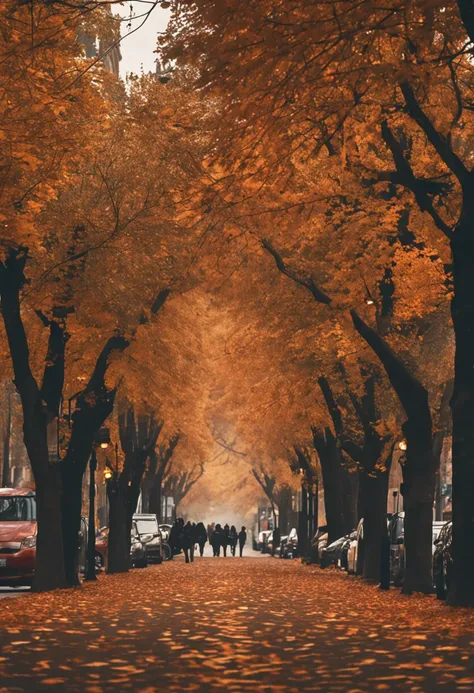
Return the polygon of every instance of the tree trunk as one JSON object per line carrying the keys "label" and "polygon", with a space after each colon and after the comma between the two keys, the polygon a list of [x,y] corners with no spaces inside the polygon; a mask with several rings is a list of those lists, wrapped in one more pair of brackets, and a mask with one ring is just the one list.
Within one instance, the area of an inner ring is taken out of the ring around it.
{"label": "tree trunk", "polygon": [[150,491],[150,495],[149,512],[156,515],[158,519],[159,524],[161,523],[162,509],[162,487],[163,475],[159,473],[154,479],[153,484]]}
{"label": "tree trunk", "polygon": [[428,393],[418,380],[414,377],[384,339],[362,320],[355,311],[350,311],[356,329],[377,355],[385,369],[391,383],[408,417],[402,427],[407,443],[406,463],[403,468],[403,490],[405,514],[405,540],[406,562],[404,587],[402,591],[407,594],[414,592],[432,593],[432,516],[435,487],[435,463],[433,453],[433,443],[431,414],[428,402]]}
{"label": "tree trunk", "polygon": [[119,483],[110,484],[109,497],[110,518],[108,544],[108,557],[107,572],[111,574],[118,573],[128,572],[130,565],[130,528],[128,528],[127,495],[126,487]]}
{"label": "tree trunk", "polygon": [[317,434],[313,429],[313,435],[321,466],[326,517],[328,532],[328,543],[332,542],[344,535],[345,523],[342,495],[341,472],[341,462],[340,453],[337,447],[335,438],[331,430],[327,428],[324,436]]}
{"label": "tree trunk", "polygon": [[142,513],[151,513],[150,507],[150,503],[151,487],[149,482],[144,479],[142,483],[141,491],[142,497]]}
{"label": "tree trunk", "polygon": [[[101,373],[101,380],[97,383],[93,382],[98,370],[97,364],[94,373],[91,378],[92,386],[88,386],[77,402],[76,409],[72,418],[72,431],[67,453],[61,465],[63,485],[62,500],[62,516],[64,540],[64,554],[66,577],[69,585],[75,585],[79,583],[77,568],[77,552],[82,503],[82,481],[97,434],[106,419],[112,412],[115,399],[115,390],[108,390],[105,386],[104,381],[106,368]],[[93,404],[89,404],[87,394],[94,394]],[[99,364],[106,348],[103,349],[97,363]]]}
{"label": "tree trunk", "polygon": [[9,487],[11,482],[10,458],[11,450],[12,417],[12,410],[11,393],[8,391],[8,403],[7,418],[5,424],[2,451],[2,483],[3,487]]}
{"label": "tree trunk", "polygon": [[278,497],[279,519],[280,530],[282,536],[289,534],[289,511],[291,503],[291,488],[284,488],[279,492]]}
{"label": "tree trunk", "polygon": [[61,489],[61,480],[59,464],[49,464],[41,475],[35,476],[36,488],[37,517],[38,529],[36,553],[36,564],[33,585],[33,591],[47,591],[66,587],[62,549],[62,535],[60,506],[59,502]]}
{"label": "tree trunk", "polygon": [[407,595],[414,592],[433,593],[432,574],[432,525],[435,484],[435,468],[431,432],[420,411],[420,421],[406,421],[402,427],[407,443],[407,460],[402,469],[403,476],[402,493],[404,500],[404,541],[406,556],[405,574],[402,592]]}
{"label": "tree trunk", "polygon": [[451,403],[453,431],[452,466],[452,495],[453,519],[452,542],[453,561],[447,601],[450,605],[467,606],[474,606],[474,417],[474,271],[474,187],[471,182],[469,188],[464,191],[464,202],[460,220],[451,243],[453,263],[454,297],[452,301],[451,311],[456,340],[454,389]]}
{"label": "tree trunk", "polygon": [[357,504],[359,479],[356,471],[352,472],[343,464],[341,464],[340,474],[341,474],[343,514],[343,533],[341,536],[348,534],[356,528],[357,524]]}
{"label": "tree trunk", "polygon": [[308,552],[308,493],[306,487],[302,483],[301,491],[302,504],[298,519],[298,553],[300,557],[305,557]]}
{"label": "tree trunk", "polygon": [[364,578],[380,582],[380,577],[382,540],[387,531],[387,522],[386,518],[389,475],[389,470],[369,475],[362,471],[359,475],[359,487],[360,505],[364,522],[364,549],[360,571]]}
{"label": "tree trunk", "polygon": [[80,584],[78,572],[78,534],[80,530],[82,503],[82,492],[83,468],[78,466],[69,466],[66,469],[63,462],[61,466],[62,478],[61,507],[62,527],[64,551],[64,566],[67,583],[70,586],[76,586]]}

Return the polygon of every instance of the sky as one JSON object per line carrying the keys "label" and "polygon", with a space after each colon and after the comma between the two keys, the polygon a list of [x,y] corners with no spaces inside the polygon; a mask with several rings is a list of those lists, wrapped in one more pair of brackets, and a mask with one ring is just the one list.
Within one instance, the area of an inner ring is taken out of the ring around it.
{"label": "sky", "polygon": [[[154,52],[157,44],[157,34],[165,30],[169,19],[169,11],[157,6],[148,18],[143,26],[130,35],[126,20],[122,24],[122,32],[123,38],[120,46],[122,55],[120,70],[121,75],[124,79],[129,72],[139,74],[142,69],[146,72],[155,70],[155,61],[157,56]],[[138,0],[130,2],[124,2],[122,6],[116,6],[112,9],[126,19],[130,16],[130,6],[132,6],[134,15],[140,15],[150,6],[150,2],[142,3]],[[143,22],[143,18],[132,19],[132,31]]]}

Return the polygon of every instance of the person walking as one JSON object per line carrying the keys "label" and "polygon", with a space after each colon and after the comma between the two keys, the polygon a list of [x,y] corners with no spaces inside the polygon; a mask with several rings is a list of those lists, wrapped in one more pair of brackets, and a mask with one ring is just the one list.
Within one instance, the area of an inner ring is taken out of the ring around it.
{"label": "person walking", "polygon": [[210,524],[208,524],[207,529],[207,534],[209,543],[212,545],[212,535],[215,529],[215,524],[214,522]]}
{"label": "person walking", "polygon": [[197,542],[199,546],[200,554],[201,558],[203,556],[204,548],[207,541],[208,537],[206,530],[203,523],[199,522],[196,527],[196,534]]}
{"label": "person walking", "polygon": [[168,543],[170,547],[171,551],[171,558],[180,552],[180,543],[182,531],[182,526],[178,518],[171,527],[168,539]]}
{"label": "person walking", "polygon": [[245,526],[242,526],[242,528],[238,535],[239,547],[240,557],[244,556],[243,555],[243,549],[247,539],[246,528]]}
{"label": "person walking", "polygon": [[233,524],[230,529],[229,536],[229,543],[231,551],[232,556],[236,557],[235,556],[237,543],[238,541],[238,534],[235,526]]}
{"label": "person walking", "polygon": [[181,540],[181,544],[184,552],[185,558],[185,563],[194,562],[194,551],[196,540],[196,532],[195,528],[189,520],[184,527],[182,533]]}
{"label": "person walking", "polygon": [[225,558],[227,555],[227,546],[229,545],[229,541],[230,529],[228,524],[226,523],[224,527],[223,533],[221,539],[221,543],[223,550],[223,554]]}
{"label": "person walking", "polygon": [[216,557],[220,556],[221,540],[222,534],[223,536],[223,531],[221,526],[218,522],[213,529],[211,540],[211,544],[213,548],[213,556]]}

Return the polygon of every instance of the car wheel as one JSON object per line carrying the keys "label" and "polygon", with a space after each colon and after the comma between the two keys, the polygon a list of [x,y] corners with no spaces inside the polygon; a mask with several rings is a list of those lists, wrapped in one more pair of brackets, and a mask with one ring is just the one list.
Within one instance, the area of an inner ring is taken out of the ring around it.
{"label": "car wheel", "polygon": [[144,558],[137,561],[135,561],[134,567],[137,568],[144,568],[148,567],[148,563],[146,557],[144,557]]}
{"label": "car wheel", "polygon": [[167,561],[172,559],[173,555],[170,546],[166,543],[162,544],[162,548],[163,560]]}

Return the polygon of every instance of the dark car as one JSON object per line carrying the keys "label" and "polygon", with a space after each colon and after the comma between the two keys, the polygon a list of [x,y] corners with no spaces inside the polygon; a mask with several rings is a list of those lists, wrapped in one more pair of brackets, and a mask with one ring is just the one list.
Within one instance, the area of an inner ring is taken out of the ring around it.
{"label": "dark car", "polygon": [[450,575],[452,568],[452,521],[448,521],[442,528],[435,542],[435,548],[433,558],[433,577],[437,598],[443,600],[446,598],[447,591],[449,587]]}

